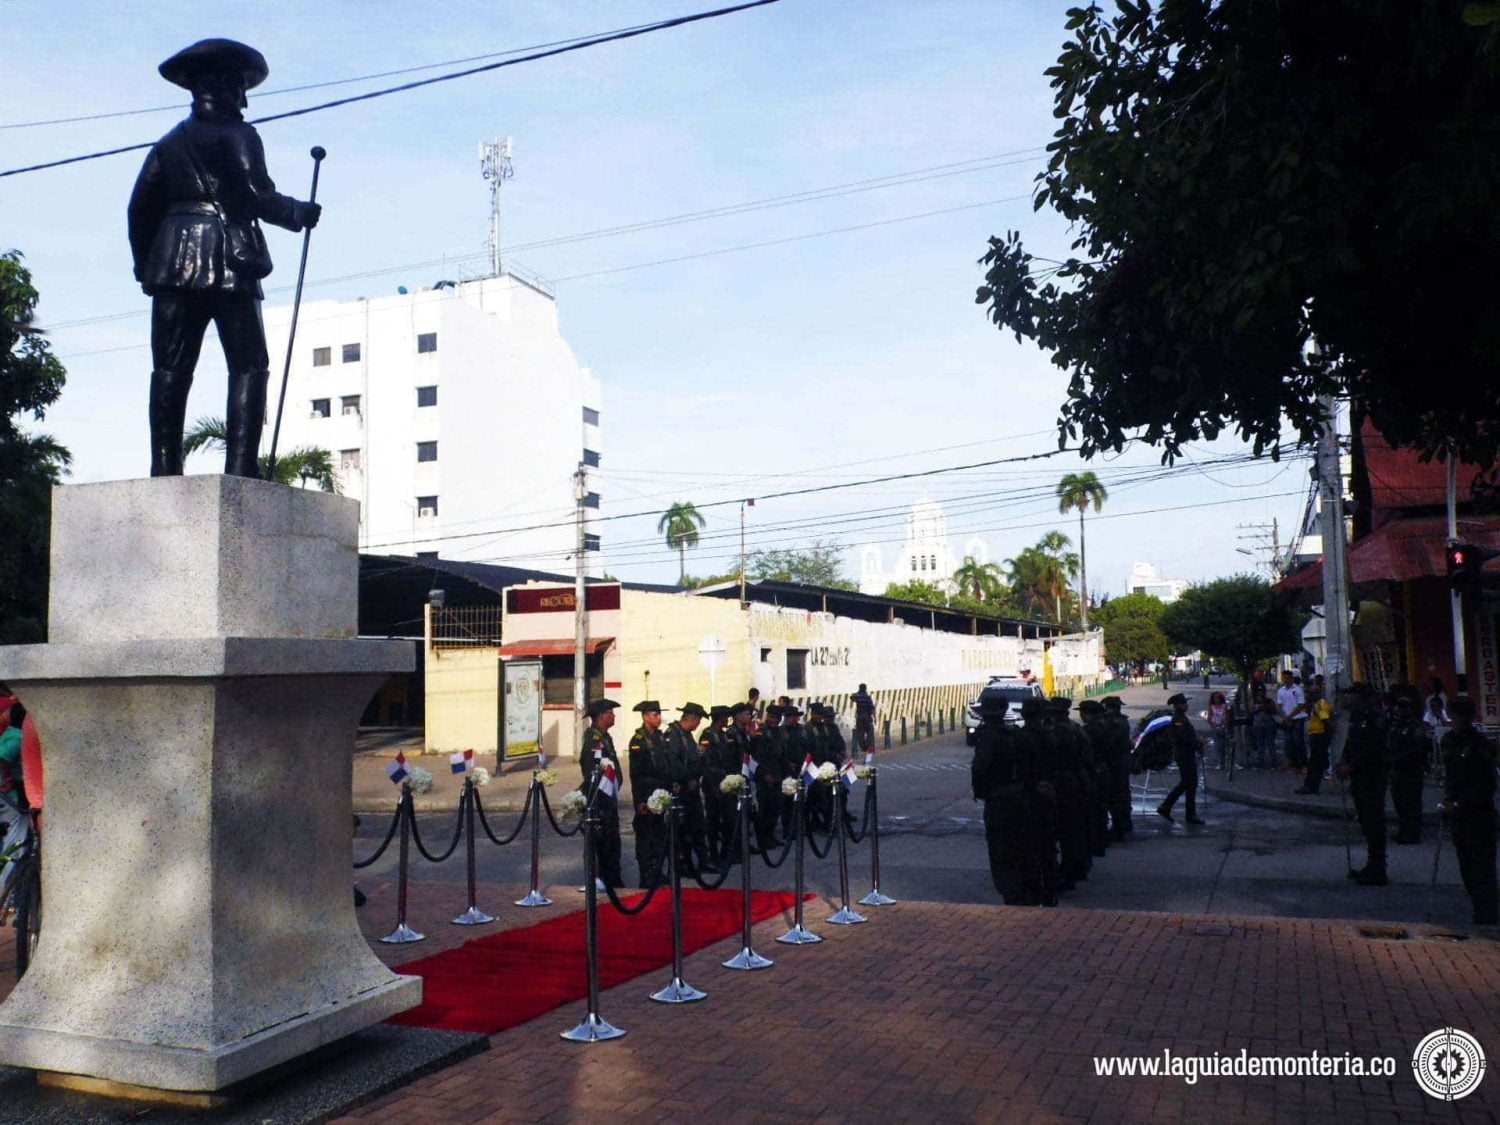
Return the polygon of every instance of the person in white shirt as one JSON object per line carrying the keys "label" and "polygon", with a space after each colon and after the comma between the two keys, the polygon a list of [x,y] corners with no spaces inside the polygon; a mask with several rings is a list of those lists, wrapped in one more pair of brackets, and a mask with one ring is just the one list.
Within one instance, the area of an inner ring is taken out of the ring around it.
{"label": "person in white shirt", "polygon": [[1281,684],[1276,693],[1278,719],[1285,733],[1287,761],[1290,766],[1299,770],[1305,766],[1305,739],[1306,705],[1303,690],[1290,670],[1283,670]]}

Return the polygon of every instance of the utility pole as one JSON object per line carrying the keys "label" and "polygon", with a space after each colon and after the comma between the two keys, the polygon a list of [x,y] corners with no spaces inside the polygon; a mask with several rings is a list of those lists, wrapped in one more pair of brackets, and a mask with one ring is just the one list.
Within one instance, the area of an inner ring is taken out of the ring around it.
{"label": "utility pole", "polygon": [[739,574],[739,600],[741,609],[746,608],[746,571],[747,563],[745,531],[746,527],[746,506],[753,506],[756,502],[752,499],[742,500],[740,506],[740,551]]}
{"label": "utility pole", "polygon": [[487,246],[490,259],[491,276],[498,277],[502,275],[500,190],[504,181],[514,177],[514,171],[511,158],[513,152],[512,139],[508,136],[503,142],[497,139],[481,143],[479,148],[482,176],[490,184],[490,210]]}
{"label": "utility pole", "polygon": [[581,745],[587,704],[587,649],[586,566],[585,503],[588,492],[586,466],[581,460],[574,475],[575,507],[575,582],[574,586],[575,606],[574,693],[575,717],[574,746]]}
{"label": "utility pole", "polygon": [[[1238,530],[1251,532],[1255,534],[1237,536],[1242,541],[1254,542],[1259,545],[1260,549],[1269,551],[1269,559],[1259,565],[1265,565],[1273,581],[1277,581],[1283,576],[1284,570],[1282,563],[1279,539],[1279,521],[1274,516],[1270,524],[1241,524],[1236,526]],[[1236,548],[1237,552],[1253,556],[1254,552],[1248,548]]]}
{"label": "utility pole", "polygon": [[[1453,587],[1450,577],[1450,610],[1452,627],[1456,694],[1467,694],[1468,687],[1466,645],[1464,629],[1462,591]],[[1446,493],[1447,543],[1450,547],[1458,543],[1456,510],[1458,458],[1451,448],[1446,453]]]}
{"label": "utility pole", "polygon": [[1316,459],[1321,510],[1320,515],[1323,562],[1322,574],[1325,627],[1325,673],[1330,694],[1349,684],[1352,668],[1349,617],[1349,594],[1343,494],[1339,441],[1336,420],[1337,402],[1331,394],[1320,397],[1324,423],[1318,445]]}

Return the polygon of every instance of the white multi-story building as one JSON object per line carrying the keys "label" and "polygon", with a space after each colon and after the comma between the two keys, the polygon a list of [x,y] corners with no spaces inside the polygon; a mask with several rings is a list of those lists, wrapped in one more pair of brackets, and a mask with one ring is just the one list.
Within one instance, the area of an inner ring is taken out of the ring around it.
{"label": "white multi-story building", "polygon": [[[572,572],[576,539],[574,475],[580,462],[596,467],[602,453],[599,382],[579,362],[559,331],[555,299],[544,288],[509,273],[473,281],[439,282],[430,288],[377,298],[303,305],[288,382],[278,452],[311,445],[333,455],[340,492],[361,501],[360,549],[372,553],[489,560],[541,570]],[[286,340],[289,307],[266,311],[268,338]],[[591,574],[600,568],[598,536],[587,526]],[[586,515],[596,517],[600,496],[587,485]],[[273,372],[280,372],[285,353],[273,356]],[[272,438],[267,425],[263,453]]]}
{"label": "white multi-story building", "polygon": [[1186,579],[1164,578],[1156,566],[1145,562],[1138,562],[1133,565],[1129,581],[1128,593],[1150,595],[1169,605],[1179,599],[1190,585]]}
{"label": "white multi-story building", "polygon": [[[907,518],[907,538],[892,570],[884,570],[882,552],[878,546],[867,546],[862,553],[860,591],[867,594],[882,595],[889,585],[920,581],[935,585],[949,593],[954,591],[952,576],[962,560],[955,558],[949,539],[945,512],[938,502],[925,499],[914,504]],[[972,557],[982,564],[989,561],[988,545],[975,536],[964,547],[965,556]]]}

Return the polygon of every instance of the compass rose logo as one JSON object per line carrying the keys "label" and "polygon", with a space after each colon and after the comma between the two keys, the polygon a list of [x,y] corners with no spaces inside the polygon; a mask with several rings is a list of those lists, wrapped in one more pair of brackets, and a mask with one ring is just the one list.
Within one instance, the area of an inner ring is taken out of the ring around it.
{"label": "compass rose logo", "polygon": [[1433,1097],[1448,1101],[1457,1100],[1473,1092],[1483,1078],[1486,1060],[1478,1041],[1466,1032],[1450,1028],[1444,1028],[1429,1034],[1419,1043],[1414,1053],[1412,1063],[1415,1078],[1424,1091]]}

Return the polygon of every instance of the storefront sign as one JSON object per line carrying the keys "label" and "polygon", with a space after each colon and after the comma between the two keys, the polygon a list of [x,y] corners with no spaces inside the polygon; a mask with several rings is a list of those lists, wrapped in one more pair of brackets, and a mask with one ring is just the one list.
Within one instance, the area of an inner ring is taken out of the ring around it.
{"label": "storefront sign", "polygon": [[1478,692],[1478,720],[1480,724],[1490,728],[1500,724],[1500,654],[1497,650],[1497,633],[1495,616],[1488,612],[1479,612],[1476,621],[1476,673]]}
{"label": "storefront sign", "polygon": [[502,757],[505,761],[536,755],[540,747],[542,702],[542,665],[540,660],[506,661],[502,665],[503,686]]}
{"label": "storefront sign", "polygon": [[[522,587],[506,590],[507,612],[513,614],[560,612],[573,613],[576,606],[575,591],[570,588],[539,588]],[[621,601],[620,585],[588,585],[586,589],[586,608],[590,611],[620,610]]]}

